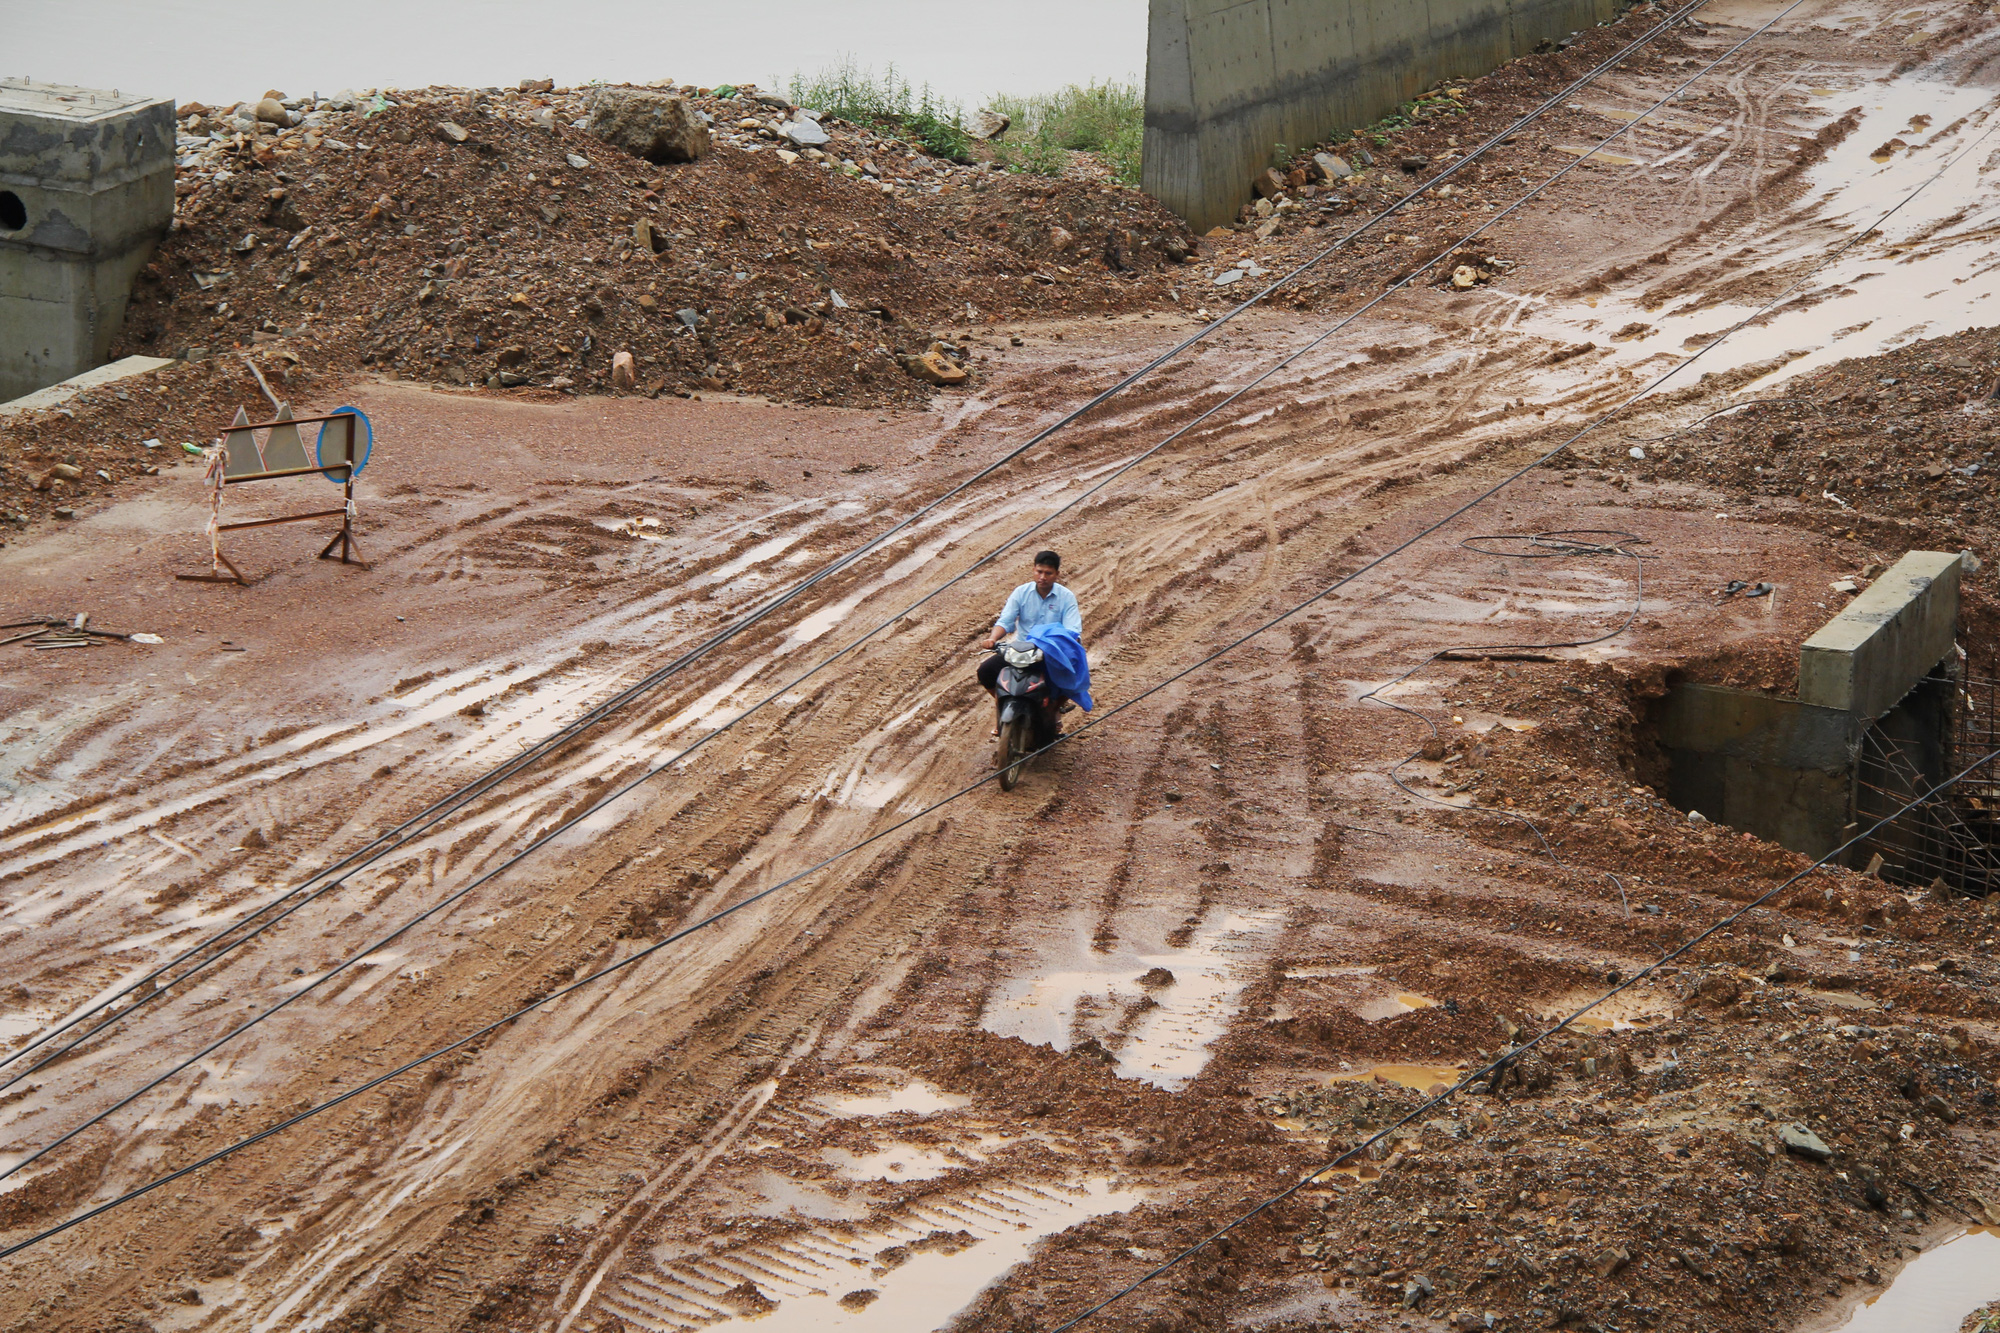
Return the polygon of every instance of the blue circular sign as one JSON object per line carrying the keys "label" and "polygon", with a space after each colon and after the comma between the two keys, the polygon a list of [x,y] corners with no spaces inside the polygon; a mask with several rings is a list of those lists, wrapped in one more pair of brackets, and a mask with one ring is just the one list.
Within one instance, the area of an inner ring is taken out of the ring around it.
{"label": "blue circular sign", "polygon": [[[346,433],[349,428],[345,423],[334,421],[322,422],[315,449],[315,464],[321,467],[337,466],[345,460]],[[359,408],[343,406],[333,410],[332,416],[351,416],[356,419],[354,426],[357,453],[352,475],[358,477],[367,464],[372,453],[373,434],[372,425]],[[343,484],[346,479],[329,472],[322,474],[337,484]]]}

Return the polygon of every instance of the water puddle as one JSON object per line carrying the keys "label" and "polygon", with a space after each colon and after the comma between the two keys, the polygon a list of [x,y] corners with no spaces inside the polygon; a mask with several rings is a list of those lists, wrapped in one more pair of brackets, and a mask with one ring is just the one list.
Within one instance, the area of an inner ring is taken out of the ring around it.
{"label": "water puddle", "polygon": [[[1634,1031],[1654,1026],[1673,1017],[1672,1003],[1661,997],[1632,992],[1624,992],[1596,1005],[1569,1026],[1574,1029],[1600,1033]],[[1580,992],[1553,1001],[1540,1009],[1537,1016],[1545,1021],[1554,1021],[1568,1016],[1597,996]]]}
{"label": "water puddle", "polygon": [[1312,1177],[1310,1184],[1365,1183],[1378,1180],[1382,1174],[1380,1168],[1373,1163],[1361,1162],[1326,1168]]}
{"label": "water puddle", "polygon": [[1287,980],[1299,980],[1371,975],[1378,971],[1377,965],[1303,965],[1286,969],[1284,975]]}
{"label": "water puddle", "polygon": [[1981,1228],[1964,1232],[1912,1260],[1885,1290],[1854,1310],[1847,1323],[1838,1326],[1840,1333],[1958,1333],[1964,1318],[1983,1305],[2000,1297],[2000,1229]]}
{"label": "water puddle", "polygon": [[[1858,103],[1862,109],[1861,126],[1810,170],[1810,206],[1818,219],[1852,233],[1873,225],[1885,210],[1944,167],[1943,174],[1872,236],[1820,271],[1797,301],[1755,326],[1741,329],[1700,363],[1709,372],[1786,357],[1784,365],[1741,391],[1749,394],[1846,358],[1873,355],[1922,337],[1935,337],[1986,323],[1991,301],[2000,294],[2000,248],[1993,243],[2000,203],[1988,185],[1997,140],[1972,146],[1993,124],[1986,91],[1925,79],[1920,71],[1894,82],[1843,91],[1818,88],[1821,114],[1829,119]],[[1580,333],[1611,342],[1616,365],[1631,367],[1699,346],[1757,309],[1753,304],[1713,303],[1703,289],[1677,295],[1649,309],[1637,289],[1607,295],[1589,312],[1552,307],[1522,316],[1518,328],[1572,341]],[[1741,255],[1788,286],[1792,275],[1829,252],[1825,237],[1793,227],[1741,247]],[[1636,326],[1644,332],[1612,341],[1611,333]]]}
{"label": "water puddle", "polygon": [[858,1181],[917,1181],[934,1179],[977,1164],[968,1157],[933,1148],[908,1144],[896,1144],[867,1153],[856,1153],[837,1148],[826,1148],[821,1155],[843,1179]]}
{"label": "water puddle", "polygon": [[873,1333],[932,1333],[975,1300],[982,1290],[1027,1258],[1038,1241],[1093,1218],[1130,1209],[1145,1200],[1145,1194],[1098,1178],[1069,1183],[1017,1183],[983,1189],[966,1196],[934,1196],[905,1207],[890,1224],[833,1231],[817,1230],[778,1242],[696,1258],[661,1248],[654,1252],[656,1268],[631,1274],[600,1295],[596,1304],[641,1327],[706,1327],[762,1333],[822,1333],[826,1330],[866,1329]]}
{"label": "water puddle", "polygon": [[1397,992],[1368,1000],[1356,1006],[1354,1012],[1365,1021],[1373,1022],[1395,1017],[1421,1009],[1435,1006],[1439,1002],[1423,995],[1406,992]]}
{"label": "water puddle", "polygon": [[701,575],[687,581],[686,587],[693,588],[726,582],[746,570],[777,557],[799,542],[807,534],[802,530],[795,531],[767,539],[748,549],[732,559]]}
{"label": "water puddle", "polygon": [[1116,1056],[1116,1073],[1174,1091],[1198,1074],[1207,1061],[1209,1045],[1222,1034],[1238,1010],[1240,996],[1283,918],[1280,911],[1211,913],[1186,948],[1147,953],[1094,954],[1080,937],[1074,969],[1019,976],[1006,983],[983,1017],[987,1031],[1065,1050],[1088,1034]]}
{"label": "water puddle", "polygon": [[903,1113],[925,1115],[961,1108],[971,1103],[971,1097],[947,1093],[922,1080],[913,1080],[906,1085],[893,1091],[819,1100],[818,1104],[841,1118],[860,1118]]}
{"label": "water puddle", "polygon": [[1394,1084],[1420,1092],[1427,1093],[1439,1084],[1450,1087],[1463,1077],[1465,1070],[1462,1066],[1438,1066],[1407,1064],[1383,1064],[1333,1077],[1329,1082],[1359,1081],[1377,1081]]}

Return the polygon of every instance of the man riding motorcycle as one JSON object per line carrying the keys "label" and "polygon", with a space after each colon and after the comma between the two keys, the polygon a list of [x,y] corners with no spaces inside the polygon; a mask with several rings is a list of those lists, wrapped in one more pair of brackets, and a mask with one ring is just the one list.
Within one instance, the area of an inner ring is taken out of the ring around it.
{"label": "man riding motorcycle", "polygon": [[[1089,708],[1088,671],[1080,645],[1081,619],[1078,602],[1071,590],[1057,582],[1062,558],[1054,550],[1042,550],[1034,558],[1032,580],[1013,589],[982,647],[992,649],[1011,634],[1025,638],[1035,631],[1046,631],[1074,642],[1074,651],[1060,657],[1065,679],[1054,681],[1063,695]],[[977,669],[979,683],[996,701],[999,697],[998,682],[1004,662],[998,654],[988,654]],[[1074,672],[1081,671],[1081,680],[1075,679]]]}

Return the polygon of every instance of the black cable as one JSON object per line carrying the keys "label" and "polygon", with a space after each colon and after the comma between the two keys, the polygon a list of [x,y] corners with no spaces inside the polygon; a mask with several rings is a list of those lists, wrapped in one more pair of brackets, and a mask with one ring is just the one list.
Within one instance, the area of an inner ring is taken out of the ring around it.
{"label": "black cable", "polygon": [[[1588,155],[1584,156],[1558,170],[1547,180],[1457,242],[1443,248],[1428,259],[1410,270],[1380,294],[1339,321],[1324,332],[1295,350],[1220,402],[1167,436],[1162,441],[1118,469],[1104,479],[1014,538],[994,550],[963,572],[915,603],[889,618],[822,662],[804,673],[715,731],[707,734],[675,756],[654,766],[613,791],[434,905],[344,960],[303,987],[244,1022],[173,1067],[0,1172],[1,1181],[20,1171],[50,1152],[133,1102],[238,1036],[308,994],[352,965],[401,937],[404,933],[458,901],[563,834],[577,823],[592,816],[603,808],[659,774],[683,761],[690,753],[773,701],[794,689],[798,684],[846,655],[875,634],[942,593],[945,590],[1000,554],[1009,546],[1025,539],[1206,419],[1257,387],[1364,314],[1369,309],[1416,280],[1418,276],[1459,247],[1497,224],[1568,174],[1567,173],[1580,167]],[[1762,27],[1742,40],[1653,105],[1646,114],[1668,103],[1682,91],[1721,64],[1738,50],[1805,0],[1793,0],[1793,3]],[[1271,626],[1319,598],[1327,595],[1345,583],[1377,565],[1457,516],[1452,515],[1365,566],[1294,610],[1282,615],[1269,623]],[[1095,719],[1069,735],[1078,735],[1150,695],[1153,691],[1181,678],[1176,676]],[[1622,408],[1623,404],[1582,429],[1572,439],[1545,457],[1552,457]],[[1627,123],[1608,135],[1592,151],[1594,152],[1632,129],[1637,124],[1637,120]],[[690,931],[712,923],[756,899],[754,897],[689,928]],[[951,802],[980,785],[987,779],[982,779],[939,802],[940,805]],[[1705,347],[1672,370],[1665,373],[1669,376],[1710,350],[1714,344]],[[1465,507],[1469,508],[1526,472],[1517,473]],[[874,837],[838,853],[821,865],[830,864],[832,861],[874,841]],[[818,865],[800,875],[764,891],[765,894],[796,881],[800,876],[821,868]],[[1207,665],[1214,657],[1204,659],[1188,670],[1190,672]],[[1238,641],[1238,645],[1263,630],[1253,630],[1250,636]],[[885,831],[888,832],[904,826],[900,823]],[[1068,738],[1059,736],[1050,746]],[[929,811],[919,812],[913,819]],[[1539,466],[1539,462],[1529,467]],[[1652,386],[1643,392],[1649,392]]]}
{"label": "black cable", "polygon": [[[1068,1333],[1104,1309],[1257,1216],[1289,1199],[1325,1174],[1384,1140],[1405,1126],[1424,1117],[1476,1081],[1490,1077],[1561,1032],[1584,1015],[1639,983],[1829,862],[1859,844],[1883,827],[1947,790],[2000,755],[2000,750],[1988,753],[1926,793],[1921,794],[1762,895],[1730,913],[1530,1040],[1509,1048],[1486,1065],[1465,1075],[1447,1090],[1428,1099],[1396,1121],[1302,1177],[1299,1181],[1261,1202],[1203,1239],[1196,1241],[1116,1293],[1055,1328],[1051,1333]],[[1,1258],[11,1251],[0,1251]]]}
{"label": "black cable", "polygon": [[[138,998],[71,1043],[0,1083],[1,1091],[74,1050],[98,1034],[344,883],[353,873],[401,849],[483,794],[790,602],[820,582],[856,562],[958,494],[1002,468],[1226,324],[1480,158],[1701,8],[1709,0],[1693,0],[1501,131],[1264,288],[1058,420],[1009,453],[851,553],[835,561],[510,760],[425,809],[236,922],[220,930],[113,994],[0,1058],[0,1070],[138,992]],[[219,943],[323,878],[338,872],[338,876],[238,939]],[[159,981],[166,973],[211,948],[215,950],[179,977]]]}
{"label": "black cable", "polygon": [[[926,604],[929,601],[965,578],[968,577],[986,564],[995,559],[1013,546],[1031,536],[1052,522],[1063,513],[1081,503],[1119,478],[1149,457],[1152,456],[1202,423],[1267,381],[1275,374],[1288,367],[1300,357],[1316,348],[1337,333],[1349,326],[1369,310],[1378,305],[1395,293],[1410,285],[1423,273],[1444,257],[1502,221],[1581,164],[1583,158],[1564,167],[1499,214],[1458,241],[1439,251],[1432,258],[1410,270],[1385,290],[1340,320],[1316,338],[1289,355],[1216,404],[1164,438],[1151,448],[1130,460],[1071,501],[991,551],[952,579],[906,608],[893,615],[873,629],[870,630],[838,652],[824,660],[806,672],[741,714],[737,716],[688,747],[668,763],[677,763],[703,744],[737,725],[744,720],[818,672],[847,655],[846,655],[874,634]],[[163,993],[168,985],[177,984],[188,979],[210,963],[217,960],[233,949],[251,941],[312,901],[344,882],[344,879],[347,877],[345,874],[341,878],[325,886],[293,906],[287,911],[267,922],[264,925],[205,959],[196,968],[191,969],[180,977],[175,978],[173,982],[165,983],[145,996],[138,1003],[116,1013],[105,1019],[106,1020],[48,1057],[45,1058],[0,1085],[0,1090],[12,1085],[12,1083],[26,1077],[53,1061],[62,1057],[93,1037],[122,1019],[124,1016],[135,1011],[139,1006],[154,996]],[[486,881],[491,875],[483,877],[460,892],[460,894],[452,896],[417,918],[407,923],[393,934],[349,958],[338,967],[318,978],[311,984],[297,992],[281,1003],[248,1021],[220,1040],[225,1042],[269,1016],[269,1014],[290,1003],[291,1000],[299,998],[345,968],[349,963],[385,945],[409,928],[434,912],[463,896],[463,893]],[[1281,279],[1230,313],[1227,317],[1231,317],[1357,236],[1368,227],[1385,217],[1415,197],[1419,191],[1415,191],[1362,226],[1349,233],[1306,264],[1302,265],[1286,278]],[[1510,129],[1493,136],[1479,150],[1454,166],[1451,170],[1459,169],[1508,135],[1544,112],[1561,98],[1549,99],[1536,111],[1518,121]],[[11,1167],[5,1172],[0,1172],[0,1180],[15,1172],[67,1138],[107,1116],[127,1102],[121,1102],[47,1146],[35,1154]],[[628,698],[641,687],[631,687],[625,694],[607,702],[606,704],[593,711],[601,713]],[[498,870],[505,870],[529,853],[537,849],[538,843],[525,849],[495,869]],[[1621,127],[1615,131],[1611,135],[1607,136],[1597,146],[1600,149],[1626,132],[1631,128],[1631,125]],[[131,989],[135,989],[146,984],[153,978],[158,976],[174,963],[157,970],[151,976],[136,983],[125,994],[129,994]],[[1611,62],[1603,63],[1586,76],[1586,80],[1596,78]],[[1697,5],[1691,5],[1668,21],[1670,23],[1689,12],[1700,3],[1705,3],[1706,0],[1697,0]],[[1421,188],[1429,188],[1430,185],[1444,179],[1445,175],[1448,175],[1449,172],[1443,173]],[[1641,43],[1630,44],[1620,52],[1620,58]],[[186,1062],[161,1078],[169,1077],[187,1067]],[[1657,36],[1660,30],[1658,27],[1643,39],[1648,41]],[[572,726],[580,727],[592,719],[588,716],[577,723]],[[666,767],[665,764],[646,774],[648,778]],[[1562,96],[1566,96],[1585,80],[1572,85]],[[160,1080],[141,1088],[141,1094],[157,1084]],[[379,855],[387,855],[397,848],[386,848]],[[106,1006],[122,996],[113,996],[104,1003]],[[1683,89],[1696,80],[1690,79],[1681,86]],[[490,787],[503,778],[494,777],[493,782],[487,784]],[[919,511],[917,515],[912,516],[912,521],[927,511]],[[691,653],[680,660],[685,662],[693,656]],[[663,668],[663,672],[676,668],[671,663],[669,668]],[[1670,93],[1669,98],[1661,100],[1662,105],[1673,96]],[[214,1049],[211,1047],[204,1051],[203,1056]],[[58,1035],[62,1029],[48,1035]],[[0,1066],[4,1066],[6,1060],[0,1060]],[[24,1053],[26,1049],[32,1049],[32,1045],[28,1048],[24,1048],[24,1052],[17,1052],[16,1054]],[[196,948],[206,947],[206,943]],[[941,498],[937,503],[950,496]],[[1702,77],[1698,73],[1695,78]],[[72,1024],[80,1020],[72,1020]],[[352,868],[347,873],[352,874]],[[105,1006],[99,1005],[100,1010]],[[593,812],[597,807],[592,807]],[[711,639],[711,643],[717,642]],[[697,649],[697,652],[705,649]],[[556,832],[561,832],[560,828]],[[401,842],[397,846],[403,845]],[[994,465],[995,467],[999,466],[999,464]]]}
{"label": "black cable", "polygon": [[[1211,664],[1263,633],[1401,554],[1435,532],[1568,449],[1578,440],[1658,388],[1667,379],[1711,351],[1728,337],[1764,311],[1754,313],[1717,336],[1694,353],[1585,425],[1550,450],[1497,482],[1443,517],[1435,521],[1331,584],[1193,664],[1157,682],[1132,698],[1094,717],[1076,730],[1063,734],[1023,758],[1034,757],[1085,734],[1162,690]],[[467,1043],[584,985],[616,972],[695,932],[726,919],[744,908],[792,885],[837,861],[865,848],[963,797],[999,775],[999,768],[901,820],[766,888],[674,933],[623,960],[570,984],[479,1030],[313,1108],[285,1123],[292,1123],[340,1103],[362,1091],[459,1049]],[[520,860],[566,832],[604,807],[680,761],[681,755],[664,762],[638,775],[532,842],[509,860],[503,862],[361,952],[344,961],[342,964],[245,1023],[165,1074],[50,1143],[0,1174],[0,1179],[21,1169],[121,1108],[233,1038],[307,993],[357,959],[379,950],[407,930],[504,872]],[[263,1131],[231,1148],[219,1150],[222,1156],[253,1143],[273,1131]],[[156,1182],[122,1197],[134,1198],[156,1186]],[[1774,299],[1772,306],[1790,297],[1790,290]],[[1562,171],[1538,188],[1543,188],[1560,178]],[[1785,13],[1805,0],[1794,0]],[[0,1251],[0,1259],[14,1250]],[[1305,348],[1290,355],[1302,355]],[[1907,199],[1895,207],[1901,208]]]}

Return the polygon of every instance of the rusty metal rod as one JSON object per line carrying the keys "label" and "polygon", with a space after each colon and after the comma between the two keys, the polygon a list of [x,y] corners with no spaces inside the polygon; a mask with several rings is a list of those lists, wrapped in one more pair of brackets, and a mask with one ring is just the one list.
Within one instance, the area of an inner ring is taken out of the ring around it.
{"label": "rusty metal rod", "polygon": [[264,527],[328,517],[344,517],[346,512],[345,508],[312,512],[287,516],[239,522],[219,525],[218,531],[230,531]]}
{"label": "rusty metal rod", "polygon": [[224,475],[224,485],[229,484],[323,473],[347,472],[351,465],[343,462],[322,466],[318,465],[242,474]]}

